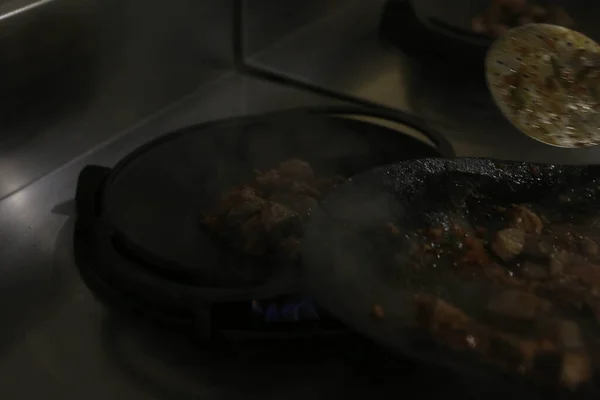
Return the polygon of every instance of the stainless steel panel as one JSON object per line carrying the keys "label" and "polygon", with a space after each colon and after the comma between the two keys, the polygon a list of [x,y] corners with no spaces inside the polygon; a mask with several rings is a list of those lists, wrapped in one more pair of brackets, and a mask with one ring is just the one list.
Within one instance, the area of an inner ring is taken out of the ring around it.
{"label": "stainless steel panel", "polygon": [[252,54],[248,54],[246,61],[248,65],[262,69],[348,96],[397,109],[411,111],[407,90],[411,85],[412,66],[408,58],[399,52],[383,48],[378,38],[377,30],[384,1],[374,0],[369,2],[352,3],[346,4],[324,18],[319,18],[275,42]]}
{"label": "stainless steel panel", "polygon": [[95,50],[95,33],[97,26],[100,5],[98,0],[10,0],[0,3],[0,62],[0,71],[3,78],[0,84],[0,106],[4,109],[11,106],[20,99],[19,90],[71,63],[84,63]]}
{"label": "stainless steel panel", "polygon": [[[69,67],[19,91],[20,103],[0,116],[0,198],[6,196],[84,152],[130,128],[141,120],[176,101],[229,70],[233,62],[232,37],[232,0],[174,0],[170,2],[129,0],[106,0],[96,4],[94,15],[77,21],[86,24],[93,20],[92,33],[80,40],[91,49],[91,62],[71,63]],[[45,7],[53,6],[52,19],[68,25],[72,14],[66,3],[85,4],[96,0],[47,0]],[[13,21],[41,31],[35,40],[39,40],[46,26],[34,18],[34,11],[25,11],[4,20],[0,19],[0,24]],[[81,11],[92,9],[76,8]]]}
{"label": "stainless steel panel", "polygon": [[340,9],[357,0],[293,0],[289,1],[267,0],[254,1],[250,0],[241,0],[242,24],[241,28],[243,39],[243,51],[248,55],[258,51],[294,33],[299,29],[318,20],[326,20]]}

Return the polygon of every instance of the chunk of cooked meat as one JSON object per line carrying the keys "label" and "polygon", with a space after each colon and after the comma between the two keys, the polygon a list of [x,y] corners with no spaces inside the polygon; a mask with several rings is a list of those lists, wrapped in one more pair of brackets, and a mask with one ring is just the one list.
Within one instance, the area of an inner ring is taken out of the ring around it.
{"label": "chunk of cooked meat", "polygon": [[586,256],[595,257],[599,255],[599,250],[600,250],[599,246],[597,242],[589,238],[585,237],[583,237],[580,243],[581,249]]}
{"label": "chunk of cooked meat", "polygon": [[504,261],[510,261],[520,254],[523,250],[525,242],[525,233],[522,229],[516,228],[510,228],[498,231],[491,245],[493,252]]}
{"label": "chunk of cooked meat", "polygon": [[551,238],[543,235],[537,235],[527,234],[525,237],[524,247],[522,253],[527,256],[535,260],[547,261],[551,255],[555,250],[551,242]]}
{"label": "chunk of cooked meat", "polygon": [[417,321],[420,325],[429,327],[433,329],[437,329],[444,326],[451,327],[455,329],[463,329],[467,327],[472,320],[463,311],[438,297],[422,293],[418,293],[414,297],[415,304],[417,308]]}
{"label": "chunk of cooked meat", "polygon": [[589,289],[590,287],[592,293],[596,293],[600,294],[600,266],[590,264],[580,265],[571,265],[564,267],[564,271],[568,274],[572,275],[577,277],[581,283],[585,284]]}
{"label": "chunk of cooked meat", "polygon": [[589,381],[592,377],[592,365],[588,354],[584,352],[567,352],[563,354],[560,376],[560,380],[563,385],[571,389],[575,389],[582,384]]}
{"label": "chunk of cooked meat", "polygon": [[239,188],[234,188],[223,195],[220,204],[220,212],[228,215],[232,217],[239,217],[248,216],[259,211],[263,206],[265,201],[262,197],[262,194],[256,189],[245,185]]}
{"label": "chunk of cooked meat", "polygon": [[550,311],[551,307],[551,303],[541,298],[530,293],[513,289],[509,289],[492,299],[488,304],[488,310],[493,313],[519,320],[531,320]]}
{"label": "chunk of cooked meat", "polygon": [[539,234],[542,232],[544,225],[540,217],[532,211],[527,207],[523,205],[514,205],[512,209],[512,225],[516,228],[523,230],[525,233],[534,234]]}
{"label": "chunk of cooked meat", "polygon": [[536,319],[536,334],[541,338],[549,340],[554,343],[556,343],[557,348],[563,350],[580,350],[584,348],[584,344],[583,339],[579,325],[574,320],[568,320],[555,317],[547,317],[543,316]]}
{"label": "chunk of cooked meat", "polygon": [[526,278],[532,280],[537,281],[547,279],[549,276],[549,272],[547,268],[539,264],[527,261],[522,266],[521,271],[521,275]]}
{"label": "chunk of cooked meat", "polygon": [[562,320],[557,323],[557,341],[563,348],[572,350],[575,349],[580,349],[584,347],[583,341],[580,329],[577,323],[573,321],[566,320]]}
{"label": "chunk of cooked meat", "polygon": [[262,174],[258,174],[255,179],[257,183],[260,187],[269,191],[279,188],[288,186],[292,182],[291,178],[281,175],[280,171],[276,169],[271,169]]}
{"label": "chunk of cooked meat", "polygon": [[314,198],[303,194],[299,195],[295,195],[291,193],[275,193],[271,198],[271,200],[277,202],[286,206],[294,210],[301,216],[305,218],[309,216],[313,210],[318,207],[318,201]]}
{"label": "chunk of cooked meat", "polygon": [[298,214],[290,208],[278,203],[270,201],[263,206],[261,213],[261,222],[266,232],[270,232],[281,228],[290,226],[298,218]]}
{"label": "chunk of cooked meat", "polygon": [[554,250],[550,255],[549,261],[550,271],[551,275],[556,276],[560,276],[563,272],[565,263],[568,263],[569,255],[565,250]]}
{"label": "chunk of cooked meat", "polygon": [[315,180],[315,176],[313,171],[311,167],[307,162],[297,159],[291,159],[286,161],[281,162],[279,166],[279,170],[280,174],[305,183],[313,184]]}
{"label": "chunk of cooked meat", "polygon": [[422,327],[427,328],[432,335],[434,339],[446,345],[456,349],[467,349],[473,346],[469,337],[476,331],[475,322],[464,312],[458,308],[438,297],[420,293],[414,296],[414,300],[416,308],[416,322]]}
{"label": "chunk of cooked meat", "polygon": [[482,240],[472,236],[467,235],[464,240],[464,252],[461,261],[469,264],[486,265],[489,263],[489,258],[488,253]]}

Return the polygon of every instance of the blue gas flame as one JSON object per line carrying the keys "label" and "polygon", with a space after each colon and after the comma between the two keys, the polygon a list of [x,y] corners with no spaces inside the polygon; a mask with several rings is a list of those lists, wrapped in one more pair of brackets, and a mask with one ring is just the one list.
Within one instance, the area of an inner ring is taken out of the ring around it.
{"label": "blue gas flame", "polygon": [[266,322],[284,321],[318,320],[319,316],[314,306],[310,300],[306,298],[299,299],[282,301],[269,301],[265,302],[255,301],[252,302],[252,311],[263,316]]}

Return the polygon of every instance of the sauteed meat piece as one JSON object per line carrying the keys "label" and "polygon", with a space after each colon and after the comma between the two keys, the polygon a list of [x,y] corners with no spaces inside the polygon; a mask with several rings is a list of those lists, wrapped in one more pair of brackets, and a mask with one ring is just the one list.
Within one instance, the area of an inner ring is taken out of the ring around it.
{"label": "sauteed meat piece", "polygon": [[509,261],[513,259],[521,253],[524,247],[525,239],[525,231],[518,228],[507,228],[509,229],[504,229],[496,233],[494,240],[492,241],[491,248],[496,255],[504,261]]}
{"label": "sauteed meat piece", "polygon": [[509,317],[518,320],[532,320],[541,315],[546,313],[550,310],[551,306],[549,302],[534,295],[526,292],[511,289],[502,293],[498,296],[492,299],[488,304],[488,310],[493,313]]}
{"label": "sauteed meat piece", "polygon": [[301,160],[296,159],[292,159],[280,163],[278,170],[282,176],[285,176],[301,182],[310,183],[315,183],[315,178],[314,173],[312,169],[308,163]]}
{"label": "sauteed meat piece", "polygon": [[523,205],[514,205],[512,208],[512,221],[511,225],[515,228],[522,229],[525,233],[534,234],[539,234],[542,232],[544,225],[540,217],[527,207]]}
{"label": "sauteed meat piece", "polygon": [[258,256],[273,255],[294,261],[299,260],[299,250],[303,224],[317,206],[325,193],[346,180],[340,176],[316,177],[312,168],[307,162],[297,159],[290,159],[280,163],[277,167],[264,172],[255,171],[255,177],[252,181],[232,188],[223,194],[214,211],[204,214],[200,225],[212,235],[235,248],[249,254]]}

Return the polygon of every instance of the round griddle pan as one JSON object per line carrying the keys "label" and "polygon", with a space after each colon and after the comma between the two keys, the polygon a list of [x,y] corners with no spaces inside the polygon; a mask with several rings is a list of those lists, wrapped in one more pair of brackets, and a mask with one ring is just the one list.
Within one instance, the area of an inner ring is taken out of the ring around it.
{"label": "round griddle pan", "polygon": [[[106,179],[100,201],[105,225],[109,227],[114,245],[123,253],[135,256],[154,269],[155,273],[168,279],[191,284],[199,283],[227,287],[244,287],[265,281],[285,267],[226,249],[199,228],[199,218],[202,212],[210,211],[217,203],[223,192],[233,186],[252,179],[254,169],[266,170],[289,158],[299,158],[309,162],[318,175],[340,174],[348,176],[373,167],[399,160],[422,157],[453,156],[453,151],[449,143],[418,120],[400,114],[344,107],[340,108],[297,109],[263,115],[223,120],[190,127],[165,135],[142,146],[119,162]],[[355,119],[367,117],[399,123],[421,133],[421,140],[400,131]]]}
{"label": "round griddle pan", "polygon": [[[436,288],[414,287],[407,281],[395,279],[369,256],[369,238],[357,233],[365,229],[380,227],[393,220],[402,230],[424,228],[435,222],[442,222],[456,208],[457,200],[471,190],[502,203],[532,201],[566,188],[574,188],[586,194],[574,207],[598,207],[597,196],[589,196],[590,184],[598,193],[598,185],[595,180],[600,178],[600,166],[569,166],[537,165],[520,162],[499,162],[482,159],[431,159],[408,161],[376,168],[358,175],[329,194],[307,224],[303,246],[303,283],[306,291],[318,304],[361,333],[403,355],[415,358],[428,363],[439,364],[477,375],[481,378],[492,376],[496,379],[500,374],[481,374],[492,371],[473,357],[437,347],[421,332],[408,326],[416,317],[416,310],[411,299],[414,292],[427,289],[450,293],[468,302],[475,293],[463,282],[438,282]],[[376,304],[386,312],[384,318],[375,318],[372,313]]]}

